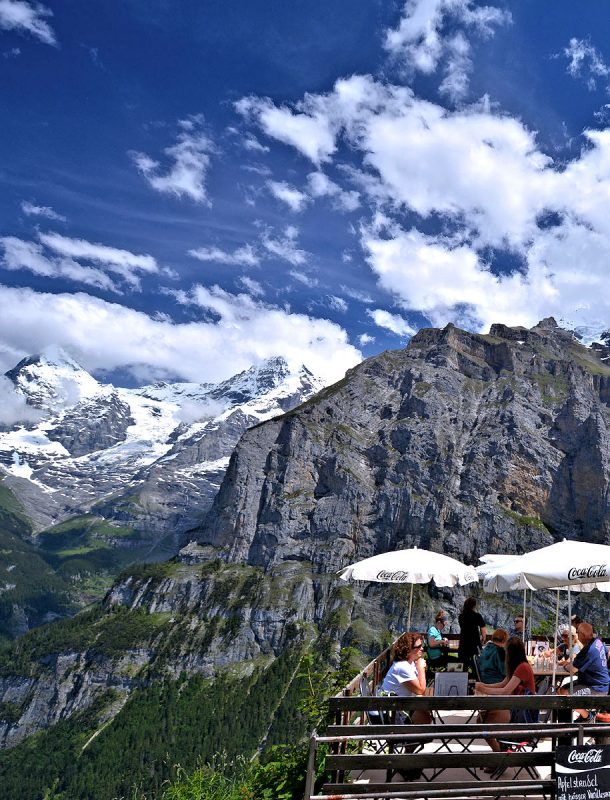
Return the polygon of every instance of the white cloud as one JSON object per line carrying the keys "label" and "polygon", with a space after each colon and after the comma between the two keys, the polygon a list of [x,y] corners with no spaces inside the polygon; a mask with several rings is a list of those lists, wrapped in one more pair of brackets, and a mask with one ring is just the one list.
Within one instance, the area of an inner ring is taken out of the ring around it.
{"label": "white cloud", "polygon": [[286,182],[281,182],[269,180],[267,186],[274,197],[284,203],[294,212],[301,212],[305,207],[309,199],[306,194],[291,186]]}
{"label": "white cloud", "polygon": [[27,201],[22,201],[21,206],[23,212],[28,216],[40,216],[57,221],[66,222],[66,217],[63,216],[54,211],[50,206],[39,206]]}
{"label": "white cloud", "polygon": [[304,363],[329,382],[339,379],[347,369],[360,361],[360,352],[348,343],[346,332],[336,324],[264,304],[244,294],[232,295],[216,287],[209,289],[198,286],[180,298],[195,308],[212,311],[219,317],[217,322],[170,323],[155,319],[141,312],[85,294],[51,294],[0,286],[0,340],[5,344],[5,352],[0,352],[1,370],[13,367],[16,360],[7,363],[6,349],[20,358],[40,350],[52,342],[67,349],[88,371],[128,369],[143,382],[176,375],[187,381],[220,381],[269,357],[282,354],[292,367]]}
{"label": "white cloud", "polygon": [[168,156],[169,164],[164,175],[162,164],[143,153],[132,151],[130,155],[136,166],[146,179],[152,188],[162,193],[168,193],[180,197],[184,196],[201,203],[208,202],[205,184],[205,178],[210,162],[209,154],[214,151],[213,143],[203,131],[203,119],[201,115],[195,115],[179,121],[178,124],[181,129],[175,144],[165,148],[164,153]]}
{"label": "white cloud", "polygon": [[256,137],[250,134],[244,138],[242,143],[244,148],[249,151],[254,152],[261,153],[265,153],[269,152],[270,148],[262,144]]}
{"label": "white cloud", "polygon": [[415,333],[415,329],[409,325],[405,319],[399,315],[392,314],[382,309],[376,309],[372,310],[367,310],[367,314],[372,318],[375,324],[401,337],[411,336]]}
{"label": "white cloud", "polygon": [[223,250],[217,247],[205,247],[189,250],[188,254],[201,261],[206,262],[210,261],[222,264],[230,265],[255,266],[260,263],[260,258],[251,245],[247,244],[238,248],[231,252]]}
{"label": "white cloud", "polygon": [[328,298],[328,303],[331,308],[336,311],[343,313],[347,312],[348,308],[347,302],[342,298],[331,294]]}
{"label": "white cloud", "polygon": [[408,70],[428,74],[434,73],[441,63],[445,63],[446,76],[441,86],[441,90],[455,100],[462,98],[466,93],[468,86],[468,77],[472,67],[470,56],[470,45],[461,29],[471,29],[481,37],[493,36],[495,26],[511,22],[510,12],[491,6],[476,6],[473,0],[406,0],[403,15],[397,28],[386,32],[385,45],[387,51],[400,60]]}
{"label": "white cloud", "polygon": [[57,46],[57,40],[51,27],[45,19],[52,16],[53,12],[42,4],[26,2],[26,0],[0,0],[0,28],[7,30],[12,30],[29,33],[45,44]]}
{"label": "white cloud", "polygon": [[316,98],[310,100],[307,94],[305,100],[297,106],[296,113],[286,107],[276,107],[271,100],[251,97],[243,98],[235,104],[236,110],[245,117],[256,122],[267,136],[294,147],[317,165],[329,159],[335,149],[335,132],[323,108],[316,108]]}
{"label": "white cloud", "polygon": [[572,38],[566,48],[564,48],[563,54],[569,61],[567,68],[568,73],[573,77],[584,79],[590,91],[596,89],[597,85],[597,79],[610,77],[610,68],[604,61],[598,50],[587,41],[582,39]]}
{"label": "white cloud", "polygon": [[102,270],[82,265],[72,259],[46,255],[42,246],[34,242],[29,242],[13,237],[1,237],[0,246],[3,251],[3,257],[0,263],[3,268],[13,271],[25,270],[37,275],[52,278],[70,280],[101,289],[117,292],[118,289],[114,283]]}
{"label": "white cloud", "polygon": [[92,243],[81,239],[73,239],[54,233],[39,234],[40,241],[47,247],[62,256],[79,260],[92,261],[99,264],[105,269],[118,275],[133,288],[140,288],[140,279],[138,273],[156,273],[160,270],[157,263],[153,256],[135,254],[129,251],[96,243]]}
{"label": "white cloud", "polygon": [[284,231],[284,235],[272,236],[269,230],[264,232],[261,239],[263,247],[271,254],[295,266],[299,266],[305,264],[307,260],[307,252],[297,247],[298,228],[292,226],[287,226]]}
{"label": "white cloud", "polygon": [[262,285],[248,276],[244,275],[239,278],[239,283],[246,289],[248,293],[256,297],[260,297],[264,295],[265,291]]}
{"label": "white cloud", "polygon": [[318,284],[318,280],[315,278],[301,271],[292,269],[294,270],[290,270],[288,274],[295,280],[302,284],[308,288],[315,288]]}
{"label": "white cloud", "polygon": [[375,341],[375,337],[371,336],[370,335],[365,333],[359,336],[358,339],[360,346],[365,346],[365,345],[373,343]]}
{"label": "white cloud", "polygon": [[40,411],[27,405],[25,396],[15,391],[15,387],[11,381],[3,375],[0,375],[0,425],[11,426],[17,423],[36,422],[43,418]]}
{"label": "white cloud", "polygon": [[[154,258],[148,255],[137,255],[128,251],[93,243],[78,239],[71,239],[55,233],[39,234],[40,244],[15,237],[0,237],[0,246],[3,251],[2,267],[14,271],[22,269],[41,276],[70,280],[114,292],[120,292],[119,285],[106,273],[110,272],[117,276],[133,289],[140,288],[139,272],[152,273],[158,272],[158,266]],[[81,261],[96,263],[95,267],[87,263]]]}
{"label": "white cloud", "polygon": [[328,178],[327,174],[317,171],[309,174],[307,177],[310,195],[314,198],[329,197],[333,198],[334,206],[340,210],[353,211],[359,207],[360,203],[360,196],[358,192],[354,191],[345,191],[337,184]]}

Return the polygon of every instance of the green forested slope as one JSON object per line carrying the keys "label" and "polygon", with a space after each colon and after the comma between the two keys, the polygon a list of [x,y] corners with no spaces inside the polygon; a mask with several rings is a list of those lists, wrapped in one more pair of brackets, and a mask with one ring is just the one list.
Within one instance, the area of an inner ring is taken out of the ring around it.
{"label": "green forested slope", "polygon": [[[257,669],[247,678],[237,678],[226,675],[213,681],[201,677],[157,683],[134,693],[115,719],[103,727],[103,710],[117,698],[110,694],[89,710],[32,737],[14,749],[0,753],[0,783],[3,800],[39,800],[46,789],[54,787],[54,795],[66,800],[111,800],[116,797],[131,797],[135,785],[150,798],[158,797],[165,781],[175,776],[177,763],[190,772],[200,763],[211,760],[215,753],[226,752],[229,759],[254,753],[266,735],[274,717],[282,720],[280,727],[282,734],[290,732],[290,741],[298,740],[305,731],[305,722],[293,702],[302,690],[298,685],[302,680],[294,675],[302,654],[298,648],[291,648],[265,669]],[[91,735],[101,727],[101,733],[91,740]]]}

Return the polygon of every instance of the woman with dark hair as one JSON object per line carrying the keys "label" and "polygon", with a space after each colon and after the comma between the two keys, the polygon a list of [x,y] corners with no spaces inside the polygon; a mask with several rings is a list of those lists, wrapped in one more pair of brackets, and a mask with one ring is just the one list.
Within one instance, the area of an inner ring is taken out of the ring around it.
{"label": "woman with dark hair", "polygon": [[[394,694],[405,697],[424,695],[426,687],[425,661],[422,656],[423,644],[423,637],[416,633],[404,633],[396,642],[393,649],[393,662],[385,677],[381,686],[381,693],[388,694]],[[412,716],[413,723],[428,723],[432,720],[428,711],[415,711]]]}
{"label": "woman with dark hair", "polygon": [[[480,682],[475,682],[475,693],[487,695],[512,695],[535,694],[535,680],[533,671],[527,659],[523,641],[517,637],[511,637],[506,644],[506,676],[503,681],[493,684],[487,684]],[[486,724],[516,722],[537,722],[538,711],[527,711],[527,716],[520,710],[515,711],[503,710],[492,710],[485,712],[482,721]],[[497,740],[489,738],[489,743],[493,751],[500,751],[500,746]]]}
{"label": "woman with dark hair", "polygon": [[463,665],[464,670],[473,669],[473,658],[479,651],[487,636],[485,619],[476,611],[476,598],[472,597],[467,597],[464,603],[462,611],[458,616],[458,620],[460,627],[460,641],[458,651],[458,659]]}

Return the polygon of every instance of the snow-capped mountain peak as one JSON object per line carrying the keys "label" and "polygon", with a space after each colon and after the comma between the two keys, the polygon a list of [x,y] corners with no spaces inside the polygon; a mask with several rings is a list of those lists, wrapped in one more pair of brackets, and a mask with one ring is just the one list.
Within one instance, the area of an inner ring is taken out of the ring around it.
{"label": "snow-capped mountain peak", "polygon": [[17,391],[26,397],[28,404],[47,412],[55,412],[74,405],[83,400],[93,397],[102,391],[102,386],[64,350],[55,346],[50,346],[39,354],[24,359],[5,374],[13,383]]}
{"label": "snow-capped mountain peak", "polygon": [[99,383],[67,354],[56,349],[22,361],[6,375],[29,404],[43,410],[45,419],[0,432],[0,459],[10,484],[26,505],[35,502],[40,528],[81,513],[94,513],[123,523],[154,537],[163,530],[177,536],[197,523],[217,492],[232,451],[243,432],[251,426],[290,410],[323,388],[324,383],[303,366],[295,371],[282,356],[268,359],[220,383],[163,383],[131,389]]}

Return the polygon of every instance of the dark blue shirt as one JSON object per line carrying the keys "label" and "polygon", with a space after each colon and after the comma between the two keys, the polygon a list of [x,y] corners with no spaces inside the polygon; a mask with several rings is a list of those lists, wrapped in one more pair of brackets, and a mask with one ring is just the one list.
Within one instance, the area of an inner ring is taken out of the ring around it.
{"label": "dark blue shirt", "polygon": [[578,683],[588,687],[597,692],[604,693],[608,693],[610,681],[608,670],[606,650],[603,644],[599,638],[595,638],[578,653],[575,657],[573,663],[578,670]]}

